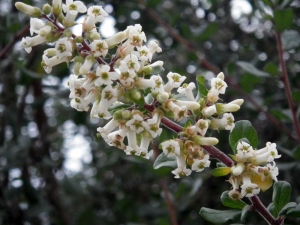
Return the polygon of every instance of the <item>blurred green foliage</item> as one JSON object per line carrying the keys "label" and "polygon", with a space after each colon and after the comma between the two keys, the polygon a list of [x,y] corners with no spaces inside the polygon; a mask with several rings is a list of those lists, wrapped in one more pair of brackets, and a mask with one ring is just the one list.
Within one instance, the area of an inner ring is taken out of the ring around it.
{"label": "blurred green foliage", "polygon": [[[22,36],[30,35],[26,28],[29,23],[29,18],[16,10],[13,1],[0,1],[0,48],[2,53],[11,42],[13,46],[1,57],[0,64],[1,71],[0,76],[0,224],[8,225],[25,224],[66,225],[123,224],[132,225],[153,224],[164,225],[171,224],[166,197],[166,192],[175,208],[178,224],[209,224],[199,214],[199,209],[203,207],[223,209],[220,199],[221,194],[231,186],[223,178],[211,177],[208,170],[179,180],[173,178],[170,168],[153,169],[153,161],[126,155],[118,149],[110,148],[101,140],[96,138],[96,128],[104,125],[102,121],[90,120],[87,113],[78,112],[70,107],[66,82],[69,75],[69,68],[66,64],[55,67],[48,76],[40,65],[42,52],[47,46],[37,46],[29,55],[20,47],[19,42]],[[291,137],[296,136],[282,81],[274,34],[275,30],[281,32],[285,51],[284,58],[286,62],[294,100],[300,106],[300,54],[299,47],[300,5],[299,1],[285,0],[226,1],[208,0],[177,0],[91,1],[86,0],[85,5],[97,4],[112,10],[111,14],[115,19],[115,28],[120,31],[133,24],[140,23],[149,39],[157,39],[164,51],[155,57],[165,62],[163,76],[170,70],[188,76],[188,81],[195,81],[197,75],[202,75],[208,80],[219,70],[224,71],[229,87],[222,101],[227,102],[237,98],[245,98],[245,103],[236,115],[236,121],[244,119],[250,120],[257,131],[259,140],[258,148],[263,147],[267,141],[276,142],[282,156],[278,163],[280,171],[279,179],[289,181],[293,188],[292,197],[293,201],[299,203],[300,187],[299,142]],[[91,156],[87,161],[82,158],[82,168],[76,172],[69,171],[65,166],[69,156],[67,152],[76,135],[84,137]],[[231,153],[227,131],[212,132],[220,141],[218,147],[226,153]],[[254,212],[249,212],[245,224],[267,224]],[[271,202],[272,189],[260,194],[265,206]],[[22,2],[40,7],[47,1],[34,1],[28,0]],[[159,141],[171,138],[174,134],[165,131]],[[296,224],[298,220],[287,220],[286,223]],[[238,7],[241,2],[245,3]],[[22,30],[26,31],[19,35]]]}

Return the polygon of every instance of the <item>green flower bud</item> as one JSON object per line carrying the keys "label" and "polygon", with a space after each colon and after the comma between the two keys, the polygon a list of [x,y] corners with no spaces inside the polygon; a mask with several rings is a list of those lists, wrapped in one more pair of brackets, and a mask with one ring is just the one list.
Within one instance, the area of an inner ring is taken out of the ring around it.
{"label": "green flower bud", "polygon": [[65,37],[71,37],[72,35],[72,31],[70,29],[66,29],[63,34]]}
{"label": "green flower bud", "polygon": [[44,4],[43,8],[42,9],[43,13],[46,15],[50,14],[51,12],[51,6],[48,4]]}
{"label": "green flower bud", "polygon": [[121,120],[122,118],[123,120],[122,111],[123,110],[120,110],[116,111],[113,115],[113,119],[117,121]]}
{"label": "green flower bud", "polygon": [[79,36],[76,36],[75,41],[77,43],[82,43],[83,41],[83,37]]}
{"label": "green flower bud", "polygon": [[125,119],[129,119],[131,116],[131,112],[129,110],[126,110],[122,111],[122,117]]}

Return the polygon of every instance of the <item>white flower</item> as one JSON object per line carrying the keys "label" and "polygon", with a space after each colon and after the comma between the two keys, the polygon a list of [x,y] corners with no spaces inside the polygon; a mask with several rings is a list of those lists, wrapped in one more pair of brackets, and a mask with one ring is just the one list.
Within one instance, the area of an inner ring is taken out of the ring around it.
{"label": "white flower", "polygon": [[242,197],[251,197],[259,193],[260,191],[260,190],[257,184],[252,183],[249,177],[247,176],[243,176],[243,185],[241,185],[241,193]]}
{"label": "white flower", "polygon": [[67,37],[63,37],[65,38],[60,38],[56,43],[55,47],[57,51],[57,56],[59,59],[63,59],[65,57],[72,56],[73,49],[72,48],[72,44],[70,40],[69,41]]}
{"label": "white flower", "polygon": [[187,78],[185,76],[181,76],[181,75],[177,73],[169,72],[167,75],[168,81],[166,85],[164,86],[164,90],[169,93],[170,93],[173,88],[177,88],[180,87],[181,83]]}
{"label": "white flower", "polygon": [[200,133],[201,136],[205,136],[206,133],[208,128],[208,122],[207,120],[199,119],[196,124],[195,127],[196,125],[196,129],[198,133]]}
{"label": "white flower", "polygon": [[272,177],[272,178],[276,183],[277,181],[277,177],[279,173],[278,168],[278,166],[277,168],[275,162],[273,162],[273,166],[271,163],[267,164],[268,172],[267,174]]}
{"label": "white flower", "polygon": [[170,140],[166,141],[162,143],[161,143],[163,150],[164,154],[168,156],[168,157],[177,156],[175,155],[180,155],[180,145],[178,141],[174,140]]}
{"label": "white flower", "polygon": [[192,91],[195,87],[195,83],[192,82],[188,84],[183,84],[181,88],[180,86],[177,90],[177,92],[183,94],[192,101],[195,101],[195,98],[193,94],[193,91]]}
{"label": "white flower", "polygon": [[153,154],[153,150],[152,150],[148,152],[148,148],[150,143],[152,139],[151,137],[146,134],[144,135],[143,135],[140,146],[140,151],[135,154],[144,158],[149,159]]}
{"label": "white flower", "polygon": [[151,91],[152,91],[153,94],[156,94],[164,92],[164,88],[163,83],[164,85],[162,78],[158,75],[153,75],[149,78],[154,81],[154,86]]}
{"label": "white flower", "polygon": [[52,67],[57,65],[59,64],[67,61],[67,59],[60,59],[56,56],[54,56],[50,58],[49,58],[45,55],[43,55],[42,58],[42,63],[41,63],[44,69],[47,73],[50,73],[52,71]]}
{"label": "white flower", "polygon": [[96,74],[98,78],[94,81],[94,83],[96,86],[100,86],[104,84],[105,85],[109,85],[113,83],[113,81],[118,79],[119,78],[119,74],[116,72],[110,72],[110,66],[106,65],[99,65],[96,70]]}
{"label": "white flower", "polygon": [[133,54],[128,54],[124,59],[120,61],[120,65],[119,68],[121,72],[129,72],[130,76],[130,77],[134,78],[136,75],[136,71],[137,73],[140,67],[140,64],[139,64],[137,56]]}
{"label": "white flower", "polygon": [[278,152],[276,148],[276,143],[273,143],[267,142],[266,146],[270,154],[269,158],[268,159],[269,163],[270,162],[274,161],[274,159],[282,157],[280,156],[282,155],[278,155]]}
{"label": "white flower", "polygon": [[214,89],[219,90],[217,91],[221,94],[224,94],[226,90],[227,86],[226,82],[223,80],[219,78],[212,78],[211,83],[211,88]]}
{"label": "white flower", "polygon": [[157,41],[155,40],[153,40],[149,42],[148,45],[149,51],[153,54],[156,52],[162,52],[162,50],[159,46]]}
{"label": "white flower", "polygon": [[40,29],[45,25],[44,21],[40,19],[36,18],[31,18],[30,21],[30,31],[31,37],[34,33],[39,34]]}
{"label": "white flower", "polygon": [[175,176],[175,178],[182,178],[186,176],[189,176],[190,175],[192,171],[191,170],[186,168],[186,161],[184,157],[183,152],[180,152],[180,155],[174,155],[176,156],[178,168],[172,171],[172,172]]}
{"label": "white flower", "polygon": [[126,122],[126,125],[130,127],[130,129],[138,134],[142,132],[144,130],[143,121],[143,117],[137,113],[134,114],[132,119]]}
{"label": "white flower", "polygon": [[87,9],[83,2],[79,1],[72,2],[74,1],[72,0],[66,0],[66,4],[63,4],[62,6],[63,10],[66,14],[64,24],[65,25],[68,27],[73,25],[75,20],[78,13],[83,13],[87,11]]}
{"label": "white flower", "polygon": [[90,48],[92,53],[94,57],[98,57],[102,56],[105,57],[108,51],[108,46],[106,42],[107,41],[101,40],[95,40],[90,44]]}
{"label": "white flower", "polygon": [[209,167],[211,162],[210,163],[209,156],[207,153],[205,156],[204,154],[204,158],[199,160],[200,159],[194,159],[194,161],[192,165],[192,170],[198,172],[199,172],[203,171],[205,167]]}
{"label": "white flower", "polygon": [[83,84],[85,80],[84,78],[78,78],[76,75],[72,74],[71,74],[69,78],[68,84],[70,88],[70,93],[69,98],[81,97],[81,95],[86,94],[82,92],[85,91],[81,89],[81,87]]}
{"label": "white flower", "polygon": [[127,28],[129,35],[129,41],[130,45],[138,47],[141,47],[143,43],[143,41],[146,41],[146,37],[144,32],[142,32],[142,26],[140,24],[136,24],[133,26],[128,26]]}
{"label": "white flower", "polygon": [[152,58],[152,54],[153,55],[149,50],[148,47],[144,46],[140,47],[138,49],[138,58],[143,62],[147,62],[147,61],[151,62]]}
{"label": "white flower", "polygon": [[88,111],[89,109],[89,105],[88,107],[89,102],[84,101],[84,99],[80,98],[74,98],[76,99],[72,99],[70,103],[70,105],[71,107],[76,109],[78,111]]}
{"label": "white flower", "polygon": [[103,127],[98,127],[97,130],[101,135],[102,137],[105,136],[107,137],[109,134],[110,133],[117,127],[118,123],[116,120],[113,119],[111,120]]}
{"label": "white flower", "polygon": [[233,130],[235,126],[234,122],[234,118],[232,114],[233,113],[224,113],[223,116],[223,118],[222,118],[224,121],[225,126],[224,127],[225,130],[229,130],[231,131]]}
{"label": "white flower", "polygon": [[242,141],[237,144],[237,160],[242,162],[248,160],[246,159],[250,158],[254,156],[254,151],[251,145],[243,141]]}
{"label": "white flower", "polygon": [[90,70],[96,61],[96,59],[91,55],[90,55],[86,57],[84,62],[80,68],[79,71],[80,74],[83,75],[87,74]]}
{"label": "white flower", "polygon": [[191,170],[186,168],[187,167],[181,168],[183,167],[178,167],[178,168],[172,171],[172,172],[175,176],[175,178],[182,178],[186,176],[189,176],[190,175],[192,171]]}
{"label": "white flower", "polygon": [[138,145],[137,147],[136,132],[132,131],[133,130],[128,130],[127,135],[128,142],[128,146],[126,148],[125,153],[128,155],[134,155],[139,152],[140,152],[140,149]]}
{"label": "white flower", "polygon": [[101,22],[105,19],[103,18],[109,15],[103,10],[102,6],[92,6],[88,8],[88,10],[87,15],[90,16],[94,17],[94,20],[97,22]]}
{"label": "white flower", "polygon": [[37,35],[33,37],[25,37],[25,38],[23,37],[21,42],[21,46],[24,48],[27,53],[30,53],[32,49],[32,47],[46,42],[46,38],[45,36]]}
{"label": "white flower", "polygon": [[157,112],[155,112],[152,118],[147,120],[148,121],[143,121],[143,125],[145,129],[146,130],[150,133],[153,138],[154,138],[160,135],[162,131],[162,128],[158,127],[160,126],[161,118],[160,114]]}
{"label": "white flower", "polygon": [[123,133],[119,130],[112,132],[107,135],[107,139],[105,139],[108,144],[108,145],[113,146],[114,146],[120,149],[125,150],[126,148],[125,144],[123,143],[124,137],[120,134]]}

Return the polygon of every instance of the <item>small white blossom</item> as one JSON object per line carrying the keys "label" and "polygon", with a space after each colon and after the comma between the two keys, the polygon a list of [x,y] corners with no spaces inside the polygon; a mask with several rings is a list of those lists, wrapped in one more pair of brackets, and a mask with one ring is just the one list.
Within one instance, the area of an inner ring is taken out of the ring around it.
{"label": "small white blossom", "polygon": [[186,78],[185,76],[181,76],[181,75],[177,73],[169,72],[167,75],[168,81],[164,87],[164,90],[169,93],[170,93],[173,88],[178,88]]}
{"label": "small white blossom", "polygon": [[40,19],[36,18],[31,18],[30,21],[30,31],[31,37],[34,33],[39,34],[40,29],[45,25],[44,21]]}
{"label": "small white blossom", "polygon": [[195,101],[195,96],[194,98],[193,91],[191,90],[195,89],[195,83],[192,82],[188,84],[183,84],[181,88],[180,86],[177,91],[179,93],[183,94],[192,101]]}
{"label": "small white blossom", "polygon": [[142,132],[145,129],[143,125],[143,117],[137,113],[134,114],[132,119],[126,122],[126,125],[130,127],[130,129],[138,134]]}
{"label": "small white blossom", "polygon": [[95,40],[90,44],[90,48],[92,53],[94,57],[98,57],[102,56],[105,57],[108,51],[108,46],[106,42],[107,41],[101,40]]}
{"label": "small white blossom", "polygon": [[168,156],[168,157],[172,157],[178,155],[180,155],[180,145],[178,141],[174,140],[169,140],[167,141],[166,141],[162,143],[161,143],[164,154]]}
{"label": "small white blossom", "polygon": [[157,41],[153,40],[149,42],[148,45],[149,50],[153,55],[156,51],[157,53],[162,52],[162,50],[159,46]]}
{"label": "small white blossom", "polygon": [[139,64],[137,56],[133,54],[128,54],[124,59],[120,61],[120,65],[119,68],[121,72],[129,72],[130,76],[130,77],[134,78],[136,75],[136,71],[137,73],[140,67],[140,64]]}
{"label": "small white blossom", "polygon": [[243,141],[242,141],[237,144],[237,160],[242,161],[244,161],[254,156],[254,151],[251,145]]}
{"label": "small white blossom", "polygon": [[224,94],[226,90],[227,86],[226,82],[223,80],[219,78],[212,78],[211,83],[211,88],[218,90],[218,91],[220,94]]}
{"label": "small white blossom", "polygon": [[194,161],[192,165],[192,170],[198,172],[199,172],[203,171],[205,167],[209,167],[211,162],[210,163],[209,156],[207,153],[205,156],[204,154],[204,158],[199,160],[200,159],[194,159]]}
{"label": "small white blossom", "polygon": [[242,197],[251,197],[259,193],[260,191],[260,190],[257,184],[252,183],[249,177],[247,176],[243,176],[243,185],[241,185],[241,193]]}
{"label": "small white blossom", "polygon": [[119,78],[119,74],[116,72],[110,72],[110,66],[106,65],[99,65],[96,70],[97,79],[94,82],[94,83],[96,86],[100,86],[104,84],[105,85],[109,85],[113,83],[113,81],[118,79]]}
{"label": "small white blossom", "polygon": [[55,47],[57,52],[57,57],[60,59],[62,59],[69,56],[72,56],[73,49],[72,48],[72,44],[70,40],[66,37],[62,38],[60,38],[56,43]]}
{"label": "small white blossom", "polygon": [[79,14],[77,13],[83,13],[87,11],[87,9],[83,2],[79,1],[74,1],[73,3],[73,0],[66,0],[66,4],[63,4],[62,6],[63,10],[66,14],[64,24],[65,25],[68,27],[73,25],[77,15]]}

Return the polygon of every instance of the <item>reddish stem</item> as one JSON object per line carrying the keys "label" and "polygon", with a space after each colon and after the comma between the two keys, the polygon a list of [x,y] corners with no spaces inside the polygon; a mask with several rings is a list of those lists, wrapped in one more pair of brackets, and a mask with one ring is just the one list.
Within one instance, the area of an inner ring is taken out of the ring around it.
{"label": "reddish stem", "polygon": [[279,32],[276,32],[276,38],[278,53],[281,68],[282,72],[282,77],[285,88],[286,97],[288,101],[288,104],[292,114],[294,125],[296,131],[298,136],[298,140],[300,141],[300,127],[299,120],[297,116],[297,108],[293,101],[292,93],[291,88],[289,82],[288,75],[287,71],[286,64],[283,58],[283,50],[282,45],[281,36]]}
{"label": "reddish stem", "polygon": [[282,218],[275,219],[271,214],[266,208],[258,197],[259,196],[255,195],[254,196],[249,198],[252,203],[252,204],[251,208],[256,211],[271,225],[281,225],[283,221]]}

